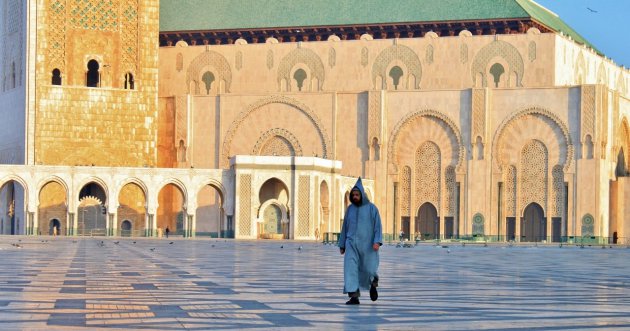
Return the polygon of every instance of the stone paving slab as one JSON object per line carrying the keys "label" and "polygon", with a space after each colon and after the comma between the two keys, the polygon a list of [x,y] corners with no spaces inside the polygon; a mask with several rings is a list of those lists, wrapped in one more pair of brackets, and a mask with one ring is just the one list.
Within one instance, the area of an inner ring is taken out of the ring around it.
{"label": "stone paving slab", "polygon": [[380,273],[379,300],[372,303],[365,292],[359,306],[345,306],[346,297],[342,293],[342,257],[335,246],[312,243],[283,241],[247,241],[195,239],[151,239],[34,237],[0,236],[0,330],[174,330],[271,329],[432,330],[630,330],[630,250],[625,246],[534,246],[498,244],[489,246],[452,243],[418,245],[406,248],[386,245],[382,248]]}

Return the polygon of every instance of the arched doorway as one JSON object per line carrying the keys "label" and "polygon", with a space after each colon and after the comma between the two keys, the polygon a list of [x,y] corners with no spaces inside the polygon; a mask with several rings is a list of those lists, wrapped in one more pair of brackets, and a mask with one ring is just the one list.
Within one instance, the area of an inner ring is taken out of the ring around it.
{"label": "arched doorway", "polygon": [[318,224],[315,230],[315,236],[316,240],[323,239],[327,241],[329,236],[330,228],[329,220],[330,214],[330,205],[328,185],[326,181],[322,181],[320,185],[320,219]]}
{"label": "arched doorway", "polygon": [[77,234],[85,236],[103,236],[107,235],[107,231],[106,218],[107,214],[106,205],[107,197],[104,189],[97,182],[91,182],[83,187],[79,194],[79,205],[77,219]]}
{"label": "arched doorway", "polygon": [[231,233],[225,233],[223,199],[222,191],[217,187],[213,185],[204,185],[198,193],[197,198],[196,221],[195,236],[218,237],[231,237]]}
{"label": "arched doorway", "polygon": [[265,239],[281,239],[284,237],[282,223],[281,224],[282,216],[282,212],[278,205],[273,204],[269,204],[263,212],[263,220],[261,228],[261,237]]}
{"label": "arched doorway", "polygon": [[49,223],[49,235],[60,235],[61,224],[59,220],[57,219],[51,219]]}
{"label": "arched doorway", "polygon": [[[269,178],[261,187],[259,193],[259,202],[261,207],[258,212],[259,219],[257,226],[258,236],[262,238],[287,239],[291,239],[291,229],[292,225],[288,214],[287,207],[289,200],[289,190],[284,182],[277,178]],[[287,214],[283,215],[283,210]],[[279,216],[280,220],[276,219]]]}
{"label": "arched doorway", "polygon": [[121,224],[121,236],[124,237],[129,237],[132,235],[133,227],[131,221],[127,220],[124,220]]}
{"label": "arched doorway", "polygon": [[415,224],[415,232],[420,238],[425,239],[436,239],[440,238],[440,223],[438,214],[436,209],[430,202],[426,202],[419,208]]}
{"label": "arched doorway", "polygon": [[25,204],[26,198],[25,191],[21,183],[13,180],[11,180],[0,186],[0,215],[3,215],[0,219],[0,234],[8,234],[13,235],[26,234],[25,213]]}
{"label": "arched doorway", "polygon": [[50,229],[50,220],[55,219],[60,220],[59,234],[63,233],[67,234],[73,230],[69,231],[68,227],[73,228],[73,224],[68,224],[67,217],[68,212],[67,205],[67,193],[65,187],[60,183],[55,181],[51,181],[42,186],[39,192],[39,198],[37,227],[38,229],[36,234],[45,235],[49,233]]}
{"label": "arched doorway", "polygon": [[521,242],[536,242],[541,241],[546,239],[546,220],[544,216],[544,212],[541,206],[536,203],[532,203],[527,206],[521,219]]}
{"label": "arched doorway", "polygon": [[168,227],[170,235],[186,236],[184,229],[185,222],[187,221],[187,212],[184,208],[186,204],[184,191],[177,185],[169,183],[160,190],[158,194],[158,202],[159,204],[157,212],[156,228],[152,230],[149,236],[160,236],[164,234]]}
{"label": "arched doorway", "polygon": [[[120,232],[120,236],[146,236],[146,198],[145,189],[137,183],[126,183],[119,192],[118,201],[118,207],[117,211],[118,215],[118,222],[117,227]],[[129,228],[125,230],[123,222],[128,222]]]}

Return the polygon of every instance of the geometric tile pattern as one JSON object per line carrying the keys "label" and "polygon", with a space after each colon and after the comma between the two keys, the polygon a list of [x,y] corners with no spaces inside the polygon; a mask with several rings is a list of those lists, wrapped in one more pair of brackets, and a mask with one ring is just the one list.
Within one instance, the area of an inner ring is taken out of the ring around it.
{"label": "geometric tile pattern", "polygon": [[346,329],[431,330],[622,329],[630,327],[630,263],[630,249],[620,245],[613,248],[565,246],[495,246],[448,244],[448,248],[426,244],[410,248],[382,247],[378,301],[372,302],[364,295],[360,306],[345,306],[346,297],[342,293],[342,258],[335,246],[293,241],[246,241],[195,239],[102,239],[9,237],[0,237],[0,330],[46,330],[144,329],[159,330],[188,329]]}

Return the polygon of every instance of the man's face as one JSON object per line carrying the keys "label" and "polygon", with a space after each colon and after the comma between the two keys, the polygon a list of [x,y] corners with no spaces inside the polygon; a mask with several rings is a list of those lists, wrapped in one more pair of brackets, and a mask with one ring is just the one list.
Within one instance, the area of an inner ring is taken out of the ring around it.
{"label": "man's face", "polygon": [[355,190],[351,191],[351,197],[350,197],[352,202],[356,204],[360,203],[361,201],[361,194],[358,190]]}

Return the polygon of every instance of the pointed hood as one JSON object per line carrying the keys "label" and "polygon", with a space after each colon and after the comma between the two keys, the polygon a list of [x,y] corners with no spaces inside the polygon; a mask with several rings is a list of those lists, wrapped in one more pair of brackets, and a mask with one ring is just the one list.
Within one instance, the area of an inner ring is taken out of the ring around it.
{"label": "pointed hood", "polygon": [[359,177],[357,181],[353,187],[351,191],[356,189],[357,191],[358,189],[361,194],[362,199],[361,201],[361,205],[365,205],[369,203],[370,202],[365,192],[362,182],[361,177]]}

